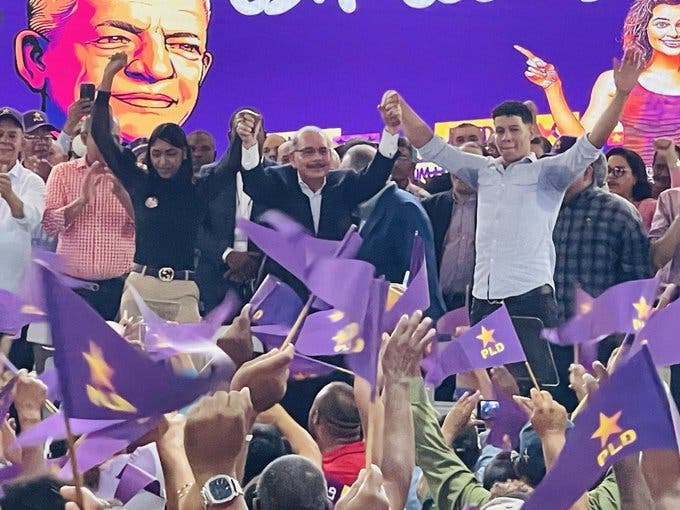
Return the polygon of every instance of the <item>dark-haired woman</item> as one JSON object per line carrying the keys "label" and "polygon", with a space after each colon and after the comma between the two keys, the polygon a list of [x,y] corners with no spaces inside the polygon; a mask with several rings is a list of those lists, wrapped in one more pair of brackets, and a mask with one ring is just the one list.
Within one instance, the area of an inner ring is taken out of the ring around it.
{"label": "dark-haired woman", "polygon": [[107,164],[127,189],[134,207],[136,228],[136,245],[133,270],[127,278],[120,308],[120,313],[135,316],[140,314],[130,290],[134,288],[151,308],[164,319],[180,322],[195,322],[200,320],[199,307],[199,290],[194,280],[194,250],[199,225],[211,193],[218,193],[221,186],[217,181],[224,174],[217,173],[207,178],[193,182],[191,154],[184,131],[176,124],[167,123],[159,125],[149,137],[146,158],[148,172],[141,172],[131,151],[122,149],[111,136],[109,128],[111,87],[115,76],[127,64],[127,57],[123,52],[112,56],[105,70],[93,110],[92,135]]}
{"label": "dark-haired woman", "polygon": [[606,155],[608,168],[607,183],[610,191],[629,201],[637,208],[647,232],[649,231],[656,207],[656,201],[652,196],[652,187],[647,175],[645,164],[640,155],[629,149],[619,147],[609,150]]}

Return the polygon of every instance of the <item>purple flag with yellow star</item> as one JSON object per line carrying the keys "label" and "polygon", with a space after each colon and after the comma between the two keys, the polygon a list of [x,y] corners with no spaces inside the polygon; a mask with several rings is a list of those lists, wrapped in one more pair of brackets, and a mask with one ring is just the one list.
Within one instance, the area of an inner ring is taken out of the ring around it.
{"label": "purple flag with yellow star", "polygon": [[255,326],[264,326],[276,324],[292,326],[303,307],[302,301],[295,291],[276,277],[272,275],[267,275],[253,296],[250,301],[251,307],[251,323]]}
{"label": "purple flag with yellow star", "polygon": [[602,474],[614,463],[643,450],[654,449],[678,451],[677,411],[660,380],[647,347],[643,346],[641,350],[618,367],[608,380],[604,381],[597,392],[590,396],[588,406],[574,419],[574,428],[567,437],[566,443],[554,466],[545,477],[522,508],[526,510],[566,510],[599,479]]}
{"label": "purple flag with yellow star", "polygon": [[438,351],[434,351],[434,360],[429,358],[430,369],[427,373],[425,380],[430,383],[439,384],[446,376],[473,370],[503,365],[527,360],[509,315],[506,308],[503,304],[500,308],[472,327],[464,334],[450,342],[437,344]]}
{"label": "purple flag with yellow star", "polygon": [[210,365],[206,376],[192,377],[176,374],[168,363],[154,361],[138,350],[117,334],[75,293],[61,284],[51,272],[43,269],[44,287],[54,349],[54,360],[58,375],[66,415],[71,418],[91,419],[126,420],[166,413],[183,407],[209,391],[217,383],[229,379],[233,374],[234,366],[225,354]]}
{"label": "purple flag with yellow star", "polygon": [[506,434],[509,437],[512,448],[515,449],[519,447],[520,432],[529,419],[526,412],[511,398],[502,390],[498,387],[494,387],[494,392],[499,403],[499,407],[495,413],[492,423],[491,430],[487,438],[487,443],[500,448],[505,446],[503,438]]}
{"label": "purple flag with yellow star", "polygon": [[678,347],[677,335],[680,330],[680,300],[676,300],[664,308],[656,312],[651,316],[643,329],[635,335],[630,354],[632,354],[641,350],[643,341],[647,341],[649,350],[656,366],[666,366],[680,363],[680,350]]}
{"label": "purple flag with yellow star", "polygon": [[32,322],[44,321],[46,316],[45,311],[38,306],[29,303],[20,296],[4,289],[0,289],[0,332],[11,334],[17,333],[23,326]]}
{"label": "purple flag with yellow star", "polygon": [[628,281],[610,288],[594,300],[582,291],[576,295],[576,313],[574,317],[558,328],[546,329],[543,333],[546,338],[553,343],[564,346],[593,341],[597,341],[613,333],[635,333],[641,330],[650,316],[655,298],[658,285],[658,278],[653,279]]}
{"label": "purple flag with yellow star", "polygon": [[361,244],[361,236],[350,230],[342,241],[338,241],[319,239],[311,236],[306,229],[278,211],[268,211],[259,218],[274,228],[268,228],[251,221],[242,218],[238,219],[237,224],[259,248],[304,283],[308,271],[319,258],[330,257],[337,257],[350,258],[355,256]]}

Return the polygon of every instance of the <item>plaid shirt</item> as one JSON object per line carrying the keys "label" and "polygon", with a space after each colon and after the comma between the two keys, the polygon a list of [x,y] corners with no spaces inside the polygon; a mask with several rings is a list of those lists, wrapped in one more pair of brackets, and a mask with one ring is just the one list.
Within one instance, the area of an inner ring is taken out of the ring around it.
{"label": "plaid shirt", "polygon": [[84,206],[81,212],[68,226],[65,221],[64,209],[81,195],[82,186],[88,171],[84,157],[55,166],[48,179],[43,226],[47,235],[58,235],[57,253],[65,257],[68,265],[68,274],[74,277],[89,280],[104,280],[118,277],[129,271],[132,267],[135,248],[135,228],[134,223],[107,185],[99,185],[90,202]]}
{"label": "plaid shirt", "polygon": [[557,303],[561,321],[565,321],[573,315],[574,288],[576,284],[595,298],[612,286],[622,282],[650,277],[652,273],[649,242],[645,234],[639,215],[630,204],[618,196],[596,188],[588,188],[565,202],[559,214],[553,233],[553,238],[556,250],[556,264],[554,277]]}

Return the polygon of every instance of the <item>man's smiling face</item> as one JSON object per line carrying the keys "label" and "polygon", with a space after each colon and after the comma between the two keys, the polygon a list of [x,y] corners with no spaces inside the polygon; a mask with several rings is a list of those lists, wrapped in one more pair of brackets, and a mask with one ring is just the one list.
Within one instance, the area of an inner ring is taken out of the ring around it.
{"label": "man's smiling face", "polygon": [[123,137],[127,139],[148,136],[157,125],[163,122],[183,123],[196,105],[199,88],[212,62],[212,57],[206,49],[208,21],[207,2],[202,0],[78,0],[77,9],[59,26],[49,33],[49,40],[42,59],[45,70],[45,87],[50,101],[64,111],[78,98],[80,83],[88,82],[99,84],[110,55],[122,51],[128,54],[128,66],[114,79],[111,104],[114,116],[119,120]]}

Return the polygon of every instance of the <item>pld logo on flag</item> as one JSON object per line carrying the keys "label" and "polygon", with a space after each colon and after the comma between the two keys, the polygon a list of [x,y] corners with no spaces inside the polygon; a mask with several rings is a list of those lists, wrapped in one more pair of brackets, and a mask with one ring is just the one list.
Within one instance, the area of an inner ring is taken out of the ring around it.
{"label": "pld logo on flag", "polygon": [[83,352],[82,354],[89,367],[90,373],[89,382],[86,386],[86,393],[90,402],[96,406],[102,407],[116,411],[131,413],[136,413],[137,409],[120,395],[118,393],[112,381],[114,371],[104,358],[103,352],[94,341],[89,341],[89,352]]}
{"label": "pld logo on flag", "polygon": [[[607,459],[617,454],[624,448],[636,442],[637,436],[635,429],[628,429],[622,428],[619,424],[623,415],[623,411],[619,411],[608,417],[605,413],[599,412],[599,428],[592,434],[591,439],[600,441],[602,448],[597,457],[597,462],[600,467],[604,467],[607,461]],[[624,425],[626,420],[623,420]]]}
{"label": "pld logo on flag", "polygon": [[506,346],[501,342],[497,341],[494,337],[495,329],[488,329],[483,326],[482,325],[480,334],[475,337],[481,341],[482,341],[483,345],[480,351],[480,356],[485,359],[495,356],[503,352]]}

